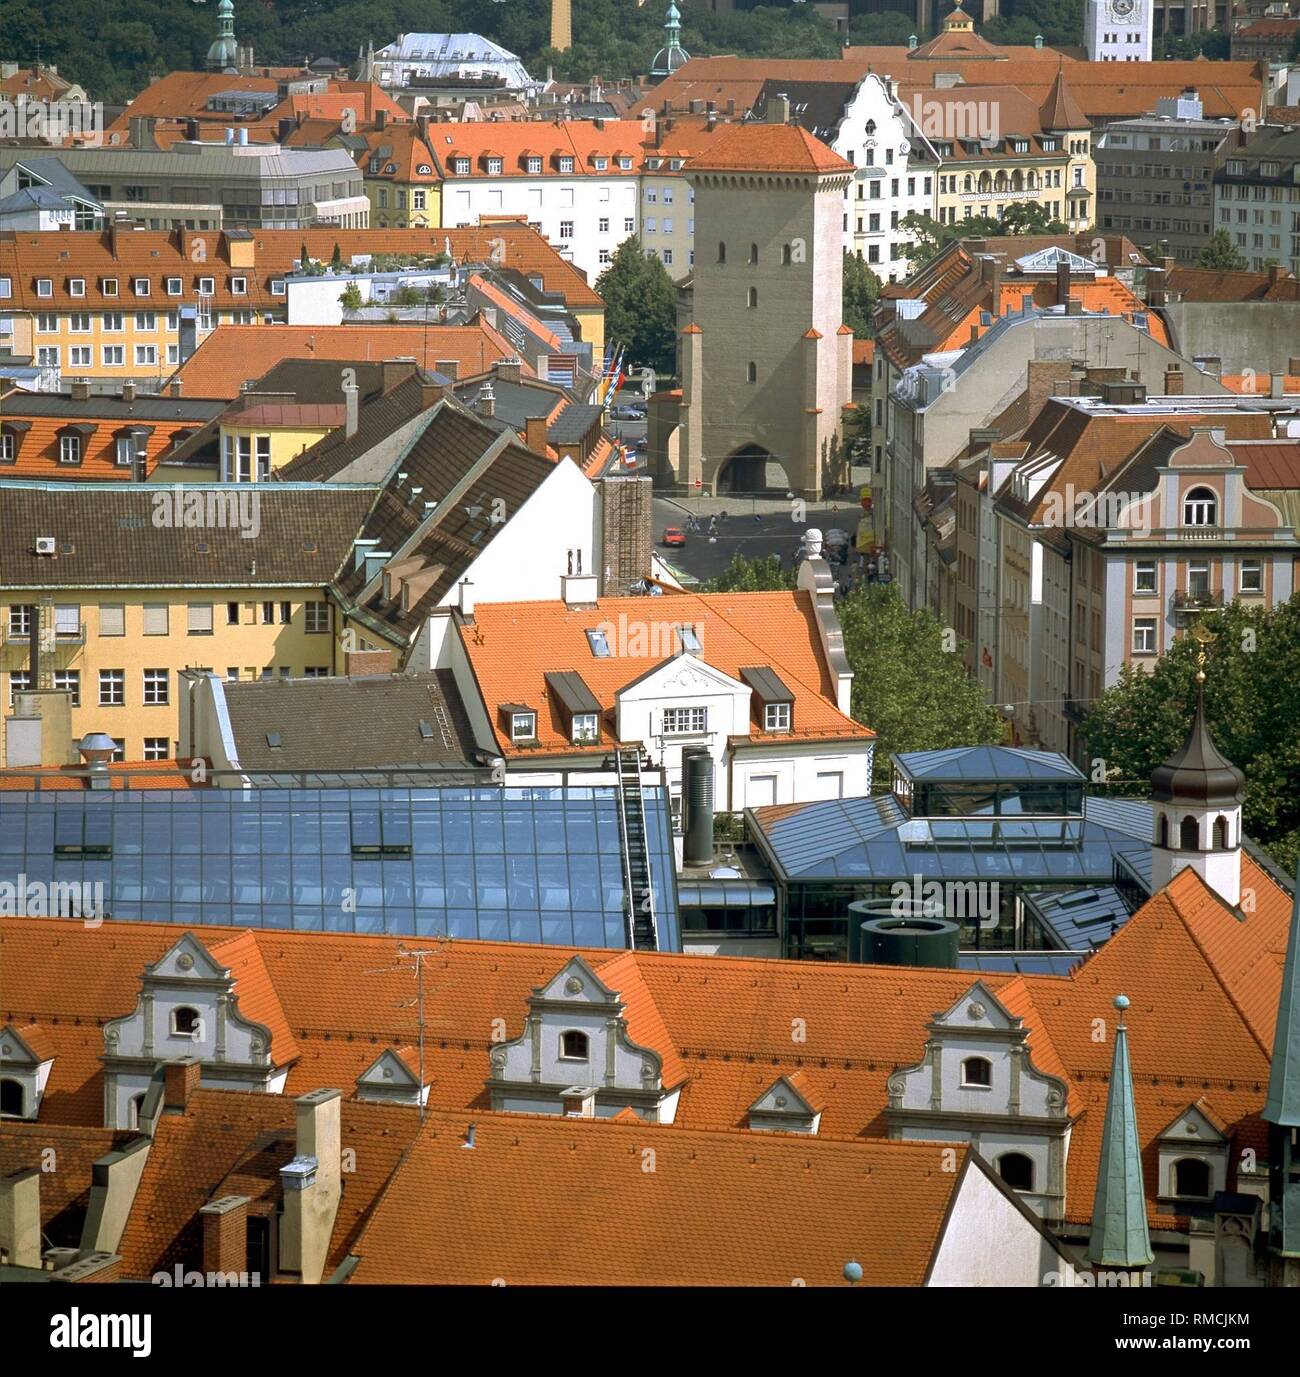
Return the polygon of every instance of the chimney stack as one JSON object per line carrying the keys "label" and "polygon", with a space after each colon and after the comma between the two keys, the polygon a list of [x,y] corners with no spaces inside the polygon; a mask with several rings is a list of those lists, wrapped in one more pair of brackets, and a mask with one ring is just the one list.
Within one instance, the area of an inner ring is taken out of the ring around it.
{"label": "chimney stack", "polygon": [[40,1203],[40,1168],[28,1168],[0,1178],[0,1247],[8,1254],[8,1265],[36,1270],[42,1267]]}
{"label": "chimney stack", "polygon": [[70,396],[73,401],[85,401],[89,399],[90,393],[89,381],[79,379],[71,381],[70,388]]}
{"label": "chimney stack", "polygon": [[532,416],[525,419],[525,443],[527,448],[538,454],[545,456],[547,449],[547,440],[548,422],[546,416]]}
{"label": "chimney stack", "polygon": [[123,401],[130,403],[134,402],[136,395],[136,390],[135,383],[133,379],[123,381],[121,397]]}
{"label": "chimney stack", "polygon": [[359,395],[357,386],[353,382],[342,387],[345,409],[345,438],[352,438],[357,432],[359,421]]}
{"label": "chimney stack", "polygon": [[188,1056],[166,1062],[164,1069],[164,1110],[184,1113],[194,1093],[199,1088],[201,1077],[201,1063],[198,1057]]}
{"label": "chimney stack", "polygon": [[[206,1203],[199,1211],[202,1222],[202,1269],[204,1273],[240,1274],[247,1272],[247,1230],[249,1197],[231,1195]],[[266,1283],[270,1278],[259,1277],[258,1284]]]}
{"label": "chimney stack", "polygon": [[385,130],[387,122],[387,111],[382,108],[375,109],[374,122],[377,130]]}
{"label": "chimney stack", "polygon": [[1285,395],[1285,375],[1279,372],[1275,372],[1270,374],[1270,399],[1282,399]]}
{"label": "chimney stack", "polygon": [[522,366],[521,361],[517,356],[507,359],[498,359],[493,366],[494,372],[501,381],[517,384],[521,382],[521,372]]}
{"label": "chimney stack", "polygon": [[462,579],[458,585],[458,609],[463,619],[468,622],[473,622],[476,602],[473,582],[467,579]]}
{"label": "chimney stack", "polygon": [[440,359],[435,361],[435,370],[454,381],[458,380],[459,368],[459,359]]}
{"label": "chimney stack", "polygon": [[475,409],[480,416],[489,418],[494,416],[495,402],[491,381],[487,379],[482,386],[476,401]]}
{"label": "chimney stack", "polygon": [[297,1098],[295,1157],[280,1172],[284,1206],[280,1232],[280,1270],[299,1274],[303,1284],[318,1285],[322,1279],[340,1198],[341,1178],[341,1095],[337,1089],[321,1089]]}
{"label": "chimney stack", "polygon": [[1171,365],[1165,370],[1164,381],[1164,390],[1166,396],[1184,395],[1184,377],[1180,365]]}
{"label": "chimney stack", "polygon": [[417,370],[417,361],[413,355],[383,359],[381,366],[381,393],[387,394],[400,383],[412,376]]}
{"label": "chimney stack", "polygon": [[1056,270],[1056,301],[1058,305],[1065,306],[1069,299],[1070,269],[1067,261],[1062,260],[1057,263]]}

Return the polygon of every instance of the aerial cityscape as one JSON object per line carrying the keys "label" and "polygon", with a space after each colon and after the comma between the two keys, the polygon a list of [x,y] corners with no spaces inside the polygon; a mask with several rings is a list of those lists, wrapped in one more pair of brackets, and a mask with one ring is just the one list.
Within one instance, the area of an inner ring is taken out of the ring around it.
{"label": "aerial cityscape", "polygon": [[43,1283],[15,1330],[35,1354],[76,1347],[178,1356],[187,1313],[245,1322],[276,1286],[300,1286],[376,1329],[419,1288],[891,1288],[949,1288],[959,1331],[987,1287],[1099,1292],[1079,1348],[1259,1349],[1295,1322],[1269,1300],[1300,1276],[1300,0],[403,0],[395,5],[235,0],[2,0],[0,16],[0,1284]]}

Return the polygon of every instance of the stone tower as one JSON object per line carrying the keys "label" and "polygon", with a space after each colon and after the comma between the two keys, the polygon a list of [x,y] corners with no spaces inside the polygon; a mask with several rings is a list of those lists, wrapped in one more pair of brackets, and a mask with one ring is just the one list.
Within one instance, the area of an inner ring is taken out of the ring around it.
{"label": "stone tower", "polygon": [[[843,198],[855,169],[806,131],[783,120],[780,102],[777,122],[738,125],[684,167],[695,196],[693,281],[685,308],[690,322],[679,338],[679,374],[682,384],[675,483],[692,488],[698,480],[715,491],[756,491],[773,482],[807,498],[821,497],[825,483],[844,476],[841,413],[851,394],[852,338],[842,314]],[[775,478],[774,461],[785,476]]]}
{"label": "stone tower", "polygon": [[572,45],[572,0],[551,0],[550,47],[558,51],[567,51]]}

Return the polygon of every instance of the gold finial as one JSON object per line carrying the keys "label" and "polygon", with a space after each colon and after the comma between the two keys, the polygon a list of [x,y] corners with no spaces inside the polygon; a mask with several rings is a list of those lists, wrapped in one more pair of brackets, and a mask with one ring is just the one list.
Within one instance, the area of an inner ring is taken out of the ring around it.
{"label": "gold finial", "polygon": [[1202,623],[1198,621],[1191,627],[1191,635],[1198,641],[1197,660],[1198,670],[1195,677],[1197,682],[1203,684],[1206,677],[1204,667],[1207,659],[1208,647],[1218,639],[1217,634],[1211,631]]}

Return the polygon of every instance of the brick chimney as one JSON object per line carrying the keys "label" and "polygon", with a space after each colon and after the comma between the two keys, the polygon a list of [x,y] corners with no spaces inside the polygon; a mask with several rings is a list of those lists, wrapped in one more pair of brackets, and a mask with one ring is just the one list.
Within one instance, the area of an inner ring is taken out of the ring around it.
{"label": "brick chimney", "polygon": [[70,396],[72,400],[79,401],[85,401],[89,399],[90,393],[89,383],[84,380],[73,380],[70,385]]}
{"label": "brick chimney", "polygon": [[1165,369],[1164,380],[1164,391],[1166,396],[1184,395],[1184,377],[1180,365],[1171,365]]}
{"label": "brick chimney", "polygon": [[381,366],[381,392],[386,394],[416,371],[417,365],[414,356],[402,356],[383,360]]}
{"label": "brick chimney", "polygon": [[526,417],[525,426],[525,443],[527,448],[538,454],[545,455],[547,450],[547,440],[548,422],[546,416]]}
{"label": "brick chimney", "polygon": [[136,395],[136,390],[135,383],[133,379],[123,381],[121,397],[123,401],[130,403],[134,402]]}
{"label": "brick chimney", "polygon": [[522,363],[519,357],[506,358],[495,360],[493,368],[498,378],[503,381],[517,384],[521,382],[522,372]]}
{"label": "brick chimney", "polygon": [[170,384],[168,388],[168,395],[173,398],[181,398],[183,389],[183,383],[181,379],[175,378]]}
{"label": "brick chimney", "polygon": [[993,256],[985,256],[980,259],[980,279],[989,287],[989,311],[995,319],[1001,316],[1003,263],[1001,258]]}
{"label": "brick chimney", "polygon": [[1068,262],[1062,260],[1057,263],[1056,272],[1056,303],[1063,306],[1067,305],[1069,298],[1070,270]]}
{"label": "brick chimney", "polygon": [[440,359],[435,361],[435,370],[448,377],[454,381],[458,379],[459,371],[459,359]]}
{"label": "brick chimney", "polygon": [[1271,287],[1290,276],[1288,270],[1277,264],[1271,264],[1267,270],[1268,285]]}
{"label": "brick chimney", "polygon": [[446,395],[446,389],[440,384],[433,381],[422,373],[420,383],[420,410],[424,411],[433,406]]}
{"label": "brick chimney", "polygon": [[164,1107],[167,1111],[181,1112],[185,1111],[194,1093],[199,1087],[201,1076],[201,1064],[198,1057],[189,1056],[170,1061],[165,1064]]}
{"label": "brick chimney", "polygon": [[1028,360],[1027,369],[1026,389],[1028,405],[1027,413],[1031,421],[1053,395],[1068,395],[1072,364],[1067,360],[1035,360]]}
{"label": "brick chimney", "polygon": [[[232,1194],[208,1203],[199,1210],[202,1222],[202,1269],[204,1273],[244,1273],[247,1269],[247,1227],[249,1198]],[[259,1278],[259,1282],[266,1282],[268,1278]]]}
{"label": "brick chimney", "polygon": [[384,130],[387,124],[387,110],[379,107],[375,112],[374,122],[377,130]]}

